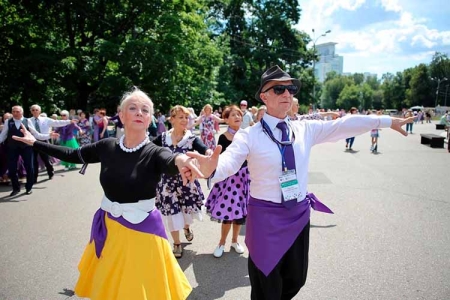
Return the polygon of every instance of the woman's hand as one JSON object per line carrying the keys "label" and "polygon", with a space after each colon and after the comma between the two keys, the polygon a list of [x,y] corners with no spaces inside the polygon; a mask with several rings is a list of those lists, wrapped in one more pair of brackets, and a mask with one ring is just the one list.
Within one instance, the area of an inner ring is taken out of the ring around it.
{"label": "woman's hand", "polygon": [[179,171],[183,181],[183,185],[185,185],[189,182],[193,183],[195,179],[204,177],[202,173],[200,171],[198,167],[198,163],[193,159],[184,154],[179,154],[175,159],[175,163],[178,168]]}
{"label": "woman's hand", "polygon": [[187,152],[186,155],[190,157],[195,159],[198,163],[199,167],[199,169],[204,176],[204,178],[206,178],[210,177],[214,170],[217,168],[218,162],[219,157],[222,149],[222,145],[218,145],[213,152],[208,155],[207,151],[207,155],[201,155],[200,153],[196,152]]}
{"label": "woman's hand", "polygon": [[405,119],[399,118],[392,118],[392,123],[390,128],[400,133],[405,136],[409,135],[408,134],[402,127],[404,125],[408,123],[413,123],[414,121],[414,117],[410,117],[408,118],[403,118]]}
{"label": "woman's hand", "polygon": [[21,130],[20,130],[24,135],[24,137],[14,136],[12,136],[13,139],[24,143],[29,145],[32,146],[36,140],[36,138],[28,131],[24,125],[25,124],[21,124]]}
{"label": "woman's hand", "polygon": [[217,166],[219,156],[221,152],[221,146],[219,145],[213,153],[209,156],[205,156],[200,154],[196,152],[187,152],[186,155],[182,154],[176,157],[176,164],[179,170],[183,180],[183,184],[185,185],[189,182],[194,182],[198,178],[206,178],[210,176]]}

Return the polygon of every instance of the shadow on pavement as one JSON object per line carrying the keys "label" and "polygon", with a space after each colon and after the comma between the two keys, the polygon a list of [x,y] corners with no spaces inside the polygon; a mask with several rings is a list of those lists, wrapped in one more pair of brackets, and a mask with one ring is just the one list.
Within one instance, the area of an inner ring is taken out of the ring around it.
{"label": "shadow on pavement", "polygon": [[310,227],[313,228],[332,228],[338,226],[334,224],[332,225],[312,225],[311,223]]}
{"label": "shadow on pavement", "polygon": [[241,287],[250,286],[250,282],[248,277],[247,258],[238,254],[232,250],[230,252],[230,247],[228,243],[222,258],[216,258],[211,254],[202,254],[196,255],[196,252],[184,248],[183,258],[178,261],[183,271],[192,265],[195,276],[198,286],[194,287],[188,299],[191,300],[217,299],[223,297],[226,291]]}
{"label": "shadow on pavement", "polygon": [[73,290],[64,288],[63,287],[63,291],[58,293],[58,294],[66,296],[71,297],[75,295],[75,292]]}
{"label": "shadow on pavement", "polygon": [[359,150],[352,150],[354,149],[351,150],[347,149],[343,151],[346,153],[348,153],[355,154],[359,152]]}

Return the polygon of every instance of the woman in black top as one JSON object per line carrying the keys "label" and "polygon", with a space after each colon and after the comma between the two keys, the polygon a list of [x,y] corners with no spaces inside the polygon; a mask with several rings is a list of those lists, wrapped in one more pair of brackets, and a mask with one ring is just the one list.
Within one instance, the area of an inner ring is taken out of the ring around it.
{"label": "woman in black top", "polygon": [[[236,252],[240,254],[244,253],[244,248],[237,240],[241,226],[245,224],[245,220],[247,213],[247,207],[249,196],[249,174],[246,161],[239,171],[225,180],[215,184],[209,195],[205,205],[208,213],[211,217],[211,220],[217,221],[222,223],[221,236],[219,243],[213,254],[217,258],[221,257],[223,254],[227,237],[232,227],[233,227],[231,246]],[[229,126],[226,132],[220,135],[218,142],[222,147],[222,153],[231,144],[235,134],[239,129],[241,125],[243,117],[242,111],[236,106],[232,105],[224,110],[222,115],[225,121]]]}
{"label": "woman in black top", "polygon": [[155,207],[156,186],[163,173],[175,175],[180,171],[185,182],[202,176],[194,164],[194,161],[183,154],[173,154],[167,149],[159,147],[149,141],[146,131],[149,125],[153,111],[153,103],[143,91],[136,89],[129,93],[125,94],[121,102],[120,116],[125,128],[125,135],[119,140],[111,137],[75,150],[36,141],[32,135],[23,128],[24,138],[13,137],[30,145],[36,149],[63,160],[75,163],[101,163],[100,182],[105,194],[102,200],[101,207],[96,213],[94,217],[90,240],[79,265],[80,276],[74,292],[79,296],[94,299],[185,299],[191,291],[191,287],[173,255],[165,232],[160,213]]}

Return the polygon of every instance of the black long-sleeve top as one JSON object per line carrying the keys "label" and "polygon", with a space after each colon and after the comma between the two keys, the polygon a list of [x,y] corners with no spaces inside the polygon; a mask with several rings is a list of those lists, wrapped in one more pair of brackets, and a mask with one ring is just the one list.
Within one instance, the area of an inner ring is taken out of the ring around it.
{"label": "black long-sleeve top", "polygon": [[[227,147],[231,145],[232,141],[231,141],[227,138],[225,134],[221,134],[219,137],[218,141],[218,145],[220,145],[222,146],[221,153],[223,153],[227,148]],[[247,160],[245,160],[240,169],[247,167]]]}
{"label": "black long-sleeve top", "polygon": [[32,147],[37,150],[65,161],[79,164],[86,163],[101,163],[100,180],[101,185],[107,198],[114,202],[125,203],[131,203],[146,199],[152,198],[156,196],[156,186],[160,179],[162,173],[173,175],[178,174],[178,169],[175,164],[175,157],[170,150],[157,146],[151,142],[136,152],[128,153],[123,151],[120,147],[117,139],[113,138],[109,138],[75,149],[73,149],[36,141]]}

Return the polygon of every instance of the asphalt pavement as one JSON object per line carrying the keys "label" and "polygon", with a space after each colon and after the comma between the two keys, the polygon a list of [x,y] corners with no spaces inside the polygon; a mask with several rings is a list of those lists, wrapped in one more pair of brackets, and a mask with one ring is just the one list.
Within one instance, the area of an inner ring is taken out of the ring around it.
{"label": "asphalt pavement", "polygon": [[[440,133],[433,124],[416,124],[414,134],[404,137],[389,129],[383,129],[380,134],[378,154],[370,153],[370,133],[356,137],[352,152],[346,151],[344,141],[314,146],[309,167],[309,189],[336,213],[332,215],[313,212],[311,222],[310,263],[307,283],[295,299],[309,300],[412,299],[441,300],[450,299],[450,153],[445,149],[435,149],[420,144],[420,133]],[[10,186],[0,184],[0,300],[44,300],[80,299],[72,294],[78,276],[77,265],[89,238],[92,218],[101,201],[102,191],[99,182],[99,165],[89,165],[84,177],[76,171],[65,171],[58,165],[54,180],[48,181],[45,172],[41,173],[32,195],[21,194],[9,199]],[[179,262],[194,289],[189,298],[201,300],[218,299],[249,299],[250,289],[247,267],[248,252],[241,256],[230,250],[230,240],[221,259],[211,256],[220,238],[220,225],[205,217],[204,221],[195,223],[192,227],[195,237],[192,243],[184,242],[184,256]],[[244,242],[245,230],[243,226],[239,241]],[[204,180],[201,180],[206,196],[208,192]]]}

